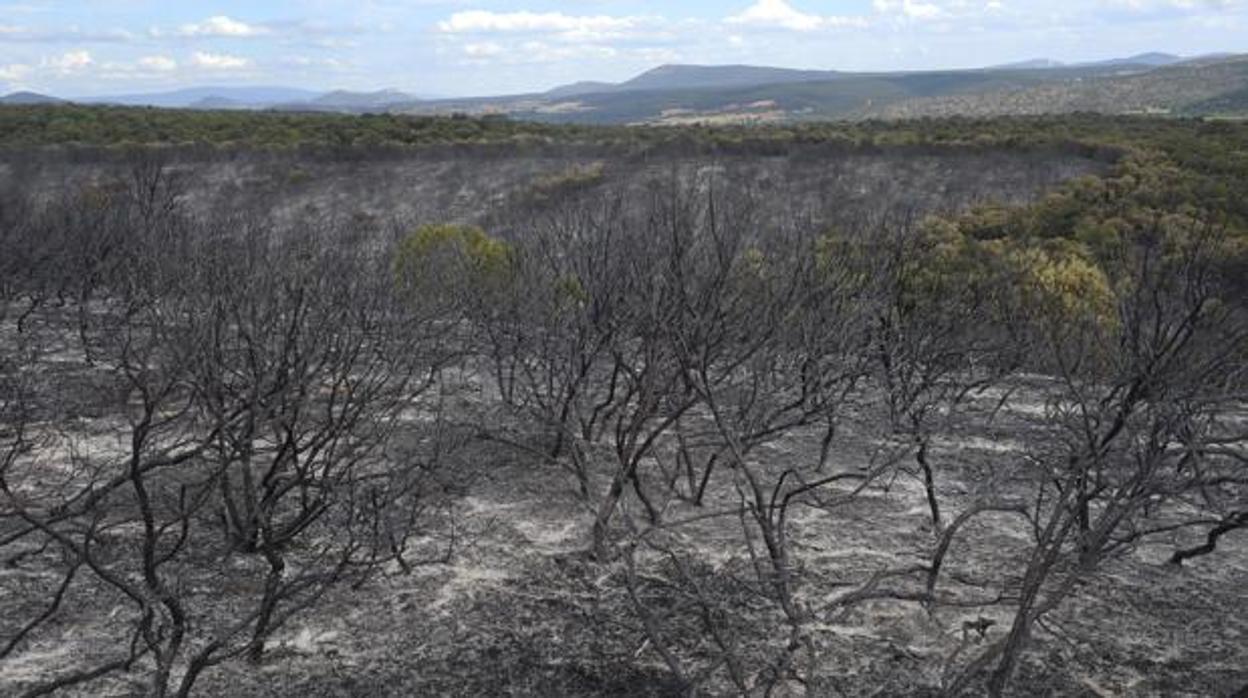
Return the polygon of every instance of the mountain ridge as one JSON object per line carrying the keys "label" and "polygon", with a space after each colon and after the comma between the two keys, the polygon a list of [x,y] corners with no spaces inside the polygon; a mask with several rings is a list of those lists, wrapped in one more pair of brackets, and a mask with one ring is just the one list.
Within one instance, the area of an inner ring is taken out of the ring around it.
{"label": "mountain ridge", "polygon": [[[893,72],[851,72],[742,65],[665,64],[618,83],[586,81],[559,86],[541,93],[448,99],[426,99],[395,89],[368,91],[335,90],[326,92],[276,87],[197,87],[153,94],[71,100],[82,103],[129,104],[198,109],[257,109],[351,113],[374,113],[502,115],[538,121],[616,124],[645,123],[726,123],[831,119],[907,118],[921,116],[1030,114],[1071,112],[1248,115],[1248,55],[1183,57],[1153,52],[1117,59],[1070,65],[1044,58],[978,69]],[[8,103],[50,103],[58,98],[22,92],[3,99]]]}
{"label": "mountain ridge", "polygon": [[214,86],[210,85],[175,89],[166,91],[87,97],[71,100],[82,104],[112,104],[128,106],[148,106],[174,108],[187,108],[191,105],[206,100],[225,100],[242,105],[264,105],[311,99],[322,94],[316,91],[278,86]]}
{"label": "mountain ridge", "polygon": [[30,91],[18,91],[0,97],[0,105],[39,105],[56,104],[65,103],[62,99]]}

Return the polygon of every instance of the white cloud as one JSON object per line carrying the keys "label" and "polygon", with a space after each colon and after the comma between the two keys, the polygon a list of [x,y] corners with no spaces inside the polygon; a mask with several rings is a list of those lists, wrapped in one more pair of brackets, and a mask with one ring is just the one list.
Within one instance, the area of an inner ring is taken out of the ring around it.
{"label": "white cloud", "polygon": [[930,2],[923,2],[919,0],[874,0],[873,7],[879,14],[899,14],[909,19],[922,20],[929,20],[943,17],[946,13],[943,8]]}
{"label": "white cloud", "polygon": [[[91,42],[98,43],[120,43],[132,41],[137,37],[131,32],[121,29],[84,30],[76,25],[61,26],[54,28],[38,28],[26,26],[0,24],[0,40],[16,42],[35,43]],[[8,9],[0,6],[0,10]]]}
{"label": "white cloud", "polygon": [[602,61],[638,63],[645,65],[675,62],[680,55],[667,48],[641,47],[631,48],[589,43],[585,44],[535,39],[522,39],[516,41],[500,43],[489,41],[466,44],[459,47],[463,59],[460,64],[473,66],[488,65],[518,66],[523,65],[546,65],[564,63],[572,61]]}
{"label": "white cloud", "polygon": [[865,26],[866,22],[863,18],[855,17],[825,16],[810,14],[798,10],[785,0],[757,0],[757,2],[739,14],[727,18],[726,22],[730,24],[777,28],[803,32],[813,31],[821,29],[854,26],[858,27]]}
{"label": "white cloud", "polygon": [[636,27],[637,18],[605,16],[571,16],[559,12],[537,13],[525,11],[508,13],[498,13],[487,11],[475,10],[454,13],[449,19],[437,23],[439,31],[450,34],[475,33],[562,33],[595,34],[624,31]]}
{"label": "white cloud", "polygon": [[17,82],[22,80],[32,71],[31,66],[23,64],[9,64],[7,65],[0,65],[0,80],[7,82]]}
{"label": "white cloud", "polygon": [[71,73],[83,70],[91,66],[94,62],[92,55],[86,50],[71,51],[59,56],[44,60],[44,66],[52,69],[61,73]]}
{"label": "white cloud", "polygon": [[302,68],[307,68],[318,67],[332,69],[340,69],[344,67],[343,61],[333,58],[318,58],[299,55],[293,55],[282,58],[281,61],[284,65]]}
{"label": "white cloud", "polygon": [[144,57],[138,60],[138,66],[143,69],[155,72],[170,72],[176,70],[178,66],[177,61],[169,57],[156,55]]}
{"label": "white cloud", "polygon": [[456,49],[470,65],[494,62],[509,64],[548,63],[586,59],[607,59],[616,57],[626,50],[621,46],[642,44],[665,39],[668,35],[668,27],[661,25],[658,18],[598,15],[590,16],[577,16],[556,12],[537,13],[525,11],[500,13],[476,10],[455,13],[437,24],[437,29],[447,41],[463,42]]}
{"label": "white cloud", "polygon": [[217,15],[209,18],[201,22],[184,24],[176,30],[176,35],[184,37],[230,37],[241,38],[265,35],[270,33],[267,28],[250,24],[222,15]]}
{"label": "white cloud", "polygon": [[195,67],[210,70],[236,70],[245,68],[251,65],[251,61],[245,58],[224,54],[216,54],[204,52],[195,52],[192,57],[191,62]]}

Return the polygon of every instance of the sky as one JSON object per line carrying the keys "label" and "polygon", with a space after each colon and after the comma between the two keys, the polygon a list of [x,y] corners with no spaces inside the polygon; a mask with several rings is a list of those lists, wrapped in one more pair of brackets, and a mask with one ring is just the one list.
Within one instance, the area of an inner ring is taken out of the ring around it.
{"label": "sky", "polygon": [[251,0],[0,0],[0,93],[27,89],[68,97],[128,94],[204,85],[280,85],[318,90],[395,88],[425,96],[493,95],[537,91],[580,80],[620,81],[663,63],[742,64],[855,71],[973,68],[1043,57],[1070,62],[1105,59],[1150,51],[1197,55],[1214,52],[1248,52],[1248,0],[665,0]]}

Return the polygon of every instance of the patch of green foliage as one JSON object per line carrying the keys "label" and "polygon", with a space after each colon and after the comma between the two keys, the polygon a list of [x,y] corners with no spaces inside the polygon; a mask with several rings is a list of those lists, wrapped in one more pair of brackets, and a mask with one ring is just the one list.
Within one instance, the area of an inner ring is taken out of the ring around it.
{"label": "patch of green foliage", "polygon": [[566,194],[587,190],[603,182],[605,177],[605,166],[600,161],[583,165],[574,165],[562,171],[541,175],[534,180],[527,194],[529,199],[538,203],[545,202]]}
{"label": "patch of green foliage", "polygon": [[391,114],[353,116],[332,114],[281,112],[198,111],[145,108],[58,105],[50,106],[8,106],[0,108],[0,146],[11,147],[58,145],[107,146],[148,145],[200,145],[275,148],[302,146],[341,147],[519,143],[574,137],[577,130],[503,120],[448,117],[415,117]]}
{"label": "patch of green foliage", "polygon": [[511,283],[514,258],[512,248],[504,241],[491,237],[478,227],[446,224],[423,225],[401,240],[396,251],[393,265],[396,283],[415,298],[422,300],[434,297],[482,297],[506,292]]}
{"label": "patch of green foliage", "polygon": [[[1248,257],[1248,184],[1248,131],[1243,124],[1188,121],[1122,121],[1115,130],[1112,122],[1094,119],[1090,123],[1103,130],[1090,132],[1107,145],[1122,148],[1124,155],[1106,175],[1070,180],[1033,203],[1025,206],[987,205],[937,222],[945,249],[962,249],[962,257],[980,256],[979,272],[962,264],[954,275],[964,281],[992,267],[1005,271],[1026,310],[1058,332],[1084,325],[1113,334],[1118,302],[1134,294],[1143,258],[1154,268],[1179,270],[1197,254],[1215,261],[1221,293],[1228,298],[1244,292]],[[924,264],[930,275],[949,265]]]}

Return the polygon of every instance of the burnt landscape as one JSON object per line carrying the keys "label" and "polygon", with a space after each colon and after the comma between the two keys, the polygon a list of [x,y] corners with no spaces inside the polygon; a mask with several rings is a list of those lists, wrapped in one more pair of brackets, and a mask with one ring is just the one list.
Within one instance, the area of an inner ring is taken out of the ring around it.
{"label": "burnt landscape", "polygon": [[1092,115],[801,126],[639,129],[533,125],[496,119],[175,112],[68,106],[5,106],[0,197],[0,694],[308,696],[509,695],[800,696],[1025,695],[1233,696],[1248,687],[1248,131],[1243,123]]}

